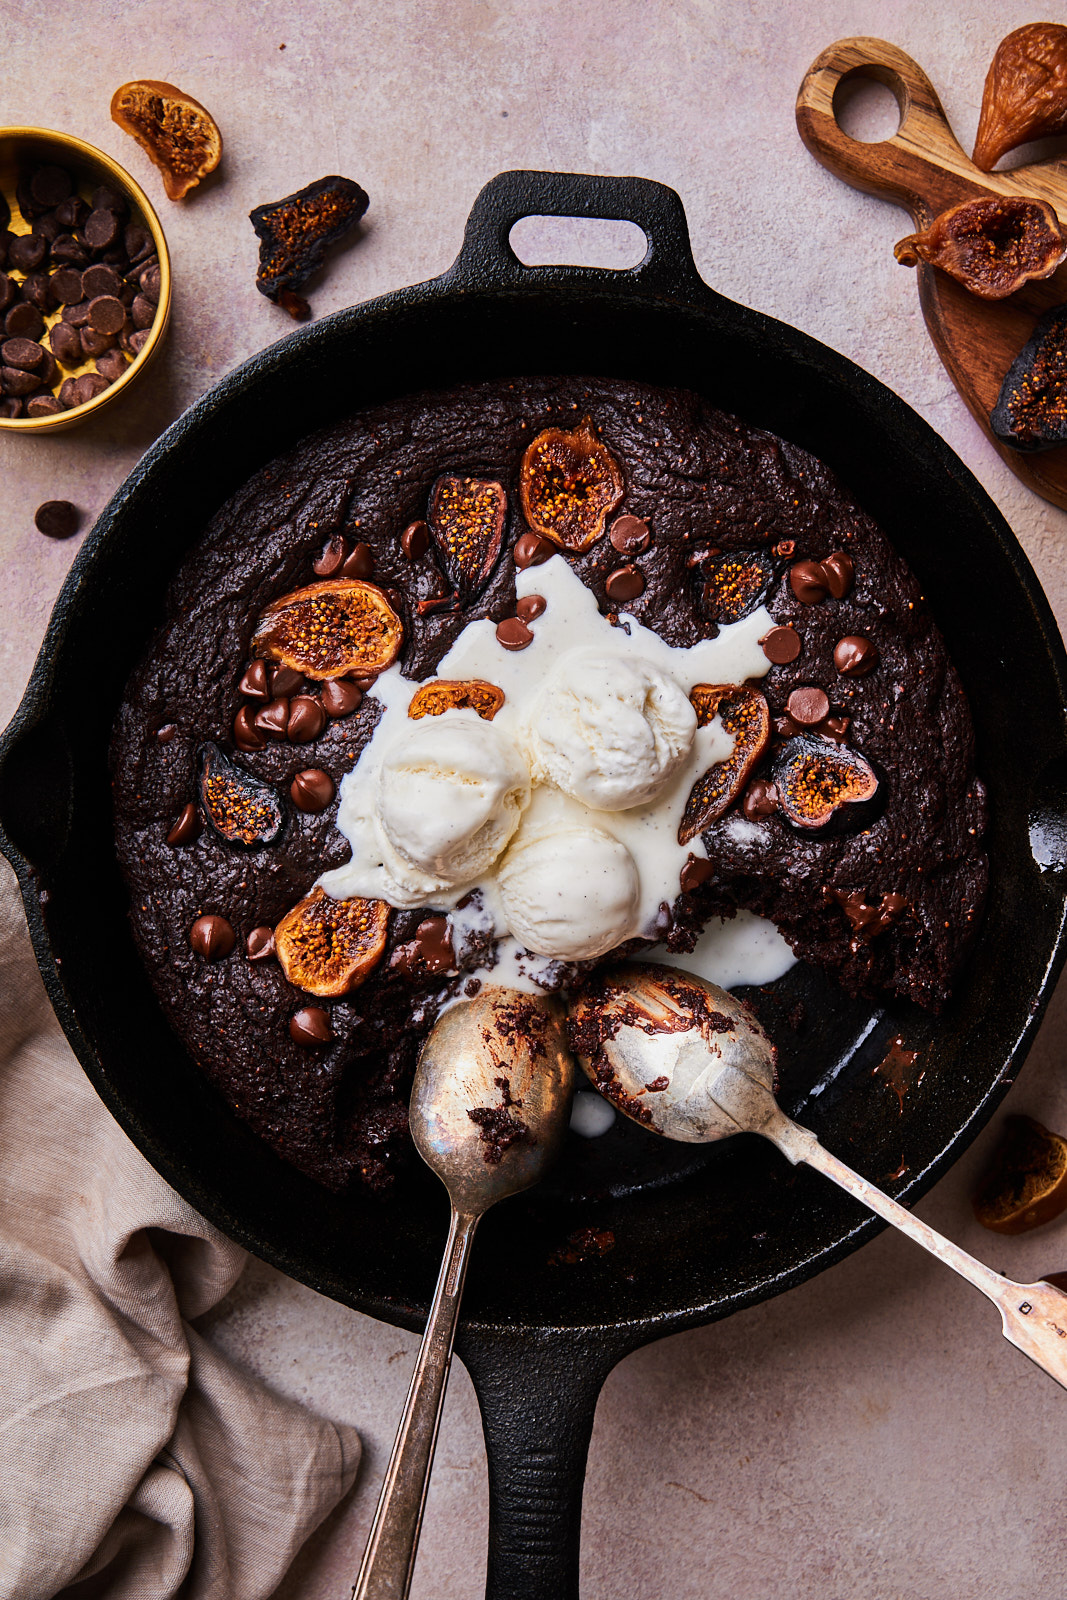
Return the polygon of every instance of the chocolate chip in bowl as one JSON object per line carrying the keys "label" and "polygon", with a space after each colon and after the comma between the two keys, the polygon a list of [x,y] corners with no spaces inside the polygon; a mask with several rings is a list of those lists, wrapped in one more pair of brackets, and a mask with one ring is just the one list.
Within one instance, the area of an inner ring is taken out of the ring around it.
{"label": "chocolate chip in bowl", "polygon": [[108,155],[72,135],[25,127],[0,127],[0,213],[7,218],[0,240],[0,428],[23,432],[52,432],[71,428],[125,392],[152,360],[164,337],[170,308],[170,261],[162,228],[145,194]]}

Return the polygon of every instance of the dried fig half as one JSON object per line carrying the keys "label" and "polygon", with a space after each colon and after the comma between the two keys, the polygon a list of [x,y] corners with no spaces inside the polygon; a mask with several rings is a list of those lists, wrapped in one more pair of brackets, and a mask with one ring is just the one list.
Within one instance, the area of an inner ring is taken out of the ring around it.
{"label": "dried fig half", "polygon": [[606,519],[622,498],[624,487],[623,474],[616,458],[595,432],[588,415],[573,432],[550,427],[535,437],[523,455],[520,477],[520,498],[525,518],[530,528],[560,547],[578,552],[584,551],[603,535]]}
{"label": "dried fig half", "polygon": [[[341,239],[365,214],[370,200],[360,185],[345,177],[334,175],[319,179],[276,202],[259,205],[248,214],[261,245],[255,286],[269,299],[280,303],[283,293],[297,289],[322,265],[327,248]],[[286,306],[303,316],[302,307]]]}
{"label": "dried fig half", "polygon": [[1005,378],[990,418],[990,427],[999,440],[1019,451],[1034,452],[1067,444],[1067,304],[1048,311],[1039,319],[1029,340],[1011,366]]}
{"label": "dried fig half", "polygon": [[948,273],[976,296],[990,301],[1006,298],[1030,280],[1048,278],[1067,256],[1067,243],[1054,210],[1047,203],[1019,196],[992,196],[966,201],[940,214],[926,230],[905,237],[893,248],[897,262],[913,268],[921,260]]}
{"label": "dried fig half", "polygon": [[750,552],[735,552],[716,557],[703,568],[706,578],[703,594],[704,607],[715,622],[725,625],[731,624],[748,615],[764,601],[776,574],[772,562],[762,554]]}
{"label": "dried fig half", "polygon": [[879,790],[879,782],[869,763],[856,750],[820,738],[800,735],[786,740],[775,761],[772,774],[780,808],[797,828],[812,831],[825,828],[843,811],[858,821],[866,818]]}
{"label": "dried fig half", "polygon": [[222,135],[214,119],[204,106],[172,84],[158,80],[135,80],[124,84],[113,94],[110,107],[112,120],[135,139],[162,174],[166,194],[172,200],[180,200],[220,163],[223,147]]}
{"label": "dried fig half", "polygon": [[1022,1233],[1050,1221],[1067,1209],[1067,1140],[1028,1116],[1015,1114],[1005,1118],[1002,1136],[973,1200],[975,1218],[986,1228],[1005,1234]]}
{"label": "dried fig half", "polygon": [[689,696],[697,715],[698,726],[707,726],[718,714],[725,730],[735,737],[734,749],[725,760],[715,763],[696,781],[689,795],[678,831],[678,843],[686,845],[727,810],[741,796],[753,768],[765,750],[770,732],[769,708],[762,692],[747,686],[697,684]]}
{"label": "dried fig half", "polygon": [[503,690],[486,680],[458,680],[432,679],[422,684],[413,697],[408,710],[409,719],[419,720],[427,716],[438,716],[451,709],[473,709],[484,720],[491,722],[504,703],[505,697]]}
{"label": "dried fig half", "polygon": [[319,681],[346,676],[372,676],[384,670],[395,660],[403,638],[403,624],[381,589],[362,580],[341,578],[323,581],[282,596],[267,607],[258,621],[251,648],[256,655],[273,659]]}
{"label": "dried fig half", "polygon": [[324,999],[346,995],[362,984],[379,961],[385,948],[389,906],[381,900],[357,898],[334,900],[319,886],[283,917],[274,931],[275,952],[287,979],[296,987]]}
{"label": "dried fig half", "polygon": [[284,823],[284,812],[276,792],[270,785],[230,760],[214,742],[201,747],[199,785],[202,808],[212,829],[227,843],[250,849],[271,845],[277,840]]}
{"label": "dried fig half", "polygon": [[437,479],[431,492],[427,515],[427,524],[441,559],[445,574],[462,601],[473,599],[488,583],[500,554],[507,504],[506,492],[499,482],[447,475]]}
{"label": "dried fig half", "polygon": [[997,48],[986,77],[973,157],[975,167],[989,173],[1000,158],[1023,143],[1067,132],[1067,26],[1049,22],[1038,22],[1019,27],[1003,39]]}

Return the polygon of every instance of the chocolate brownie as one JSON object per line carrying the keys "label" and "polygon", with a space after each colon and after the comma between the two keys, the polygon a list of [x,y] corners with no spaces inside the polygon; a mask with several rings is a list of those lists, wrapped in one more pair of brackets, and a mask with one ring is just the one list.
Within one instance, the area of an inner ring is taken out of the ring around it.
{"label": "chocolate brownie", "polygon": [[[271,930],[349,850],[335,823],[338,786],[364,750],[382,710],[371,685],[338,678],[331,687],[255,659],[251,643],[264,609],[286,594],[346,572],[382,588],[404,627],[399,659],[406,678],[427,680],[467,623],[488,616],[518,638],[514,558],[547,553],[527,527],[519,478],[524,451],[546,429],[575,430],[586,416],[622,471],[607,533],[566,557],[611,621],[623,608],[673,646],[690,646],[762,601],[776,624],[763,643],[772,668],[758,686],[770,710],[770,737],[724,811],[701,830],[710,863],[692,862],[662,928],[671,949],[686,950],[710,915],[747,907],[775,921],[800,957],[832,971],[850,993],[886,991],[939,1008],[968,950],[985,893],[984,791],[974,772],[972,726],[965,695],[912,573],[826,467],[798,448],[712,409],[697,395],[611,380],[537,377],[399,399],[321,431],[260,472],[220,510],[171,585],[163,623],[128,685],[112,742],[117,852],[130,886],[132,930],[161,1003],[189,1050],[237,1112],[282,1155],[327,1185],[386,1185],[407,1156],[406,1097],[417,1052],[443,997],[461,991],[466,975],[448,977],[447,929],[431,909],[388,912],[383,953],[361,986],[339,998],[315,999],[289,983],[271,950]],[[450,473],[504,488],[501,552],[471,587],[425,530],[434,487]],[[258,780],[233,813],[230,838],[206,824],[199,778],[205,763]],[[857,806],[828,802],[837,757],[872,776]]]}

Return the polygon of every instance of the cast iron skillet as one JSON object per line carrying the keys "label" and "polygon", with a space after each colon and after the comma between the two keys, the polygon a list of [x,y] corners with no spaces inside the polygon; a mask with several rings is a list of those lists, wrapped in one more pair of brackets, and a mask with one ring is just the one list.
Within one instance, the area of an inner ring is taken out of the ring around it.
{"label": "cast iron skillet", "polygon": [[[977,1132],[1016,1073],[1062,961],[1067,868],[1067,662],[1048,605],[1023,554],[997,509],[946,445],[889,390],[809,337],[718,297],[697,275],[677,194],[650,181],[517,172],[497,176],[476,200],[457,262],[444,276],[328,318],[292,335],[231,374],[170,427],[117,493],[86,542],[61,593],[26,697],[0,748],[0,844],[19,874],[37,956],[55,1009],[88,1075],[123,1127],[167,1180],[230,1236],[317,1290],[404,1328],[422,1325],[447,1225],[445,1194],[421,1174],[391,1202],[332,1196],[280,1162],[227,1110],[190,1061],[156,1005],[127,928],[125,891],[113,854],[106,759],[110,727],[126,679],[160,613],[167,581],[216,508],[262,464],[319,425],[402,392],[522,372],[588,372],[686,386],[820,455],[889,533],[919,576],[969,692],[991,804],[992,885],[984,925],[953,1005],[936,1021],[912,1008],[850,1003],[817,973],[797,967],[766,1001],[784,1047],[783,1101],[852,1164],[913,1202]],[[478,1390],[486,1431],[492,1497],[488,1593],[511,1600],[555,1600],[576,1594],[581,1487],[597,1392],[613,1364],[645,1341],[723,1316],[798,1283],[869,1239],[879,1225],[816,1175],[791,1169],[764,1143],[747,1137],[708,1149],[670,1146],[629,1125],[570,1149],[551,1182],[489,1215],[475,1251],[459,1348]],[[632,219],[646,231],[649,251],[632,271],[520,266],[507,241],[514,222],[530,213]],[[895,1032],[920,1051],[926,1075],[904,1104],[871,1072]],[[614,1233],[614,1249],[579,1263],[559,1260],[558,1248],[583,1227]],[[784,1026],[784,1013],[801,998],[809,1021],[797,1035]]]}

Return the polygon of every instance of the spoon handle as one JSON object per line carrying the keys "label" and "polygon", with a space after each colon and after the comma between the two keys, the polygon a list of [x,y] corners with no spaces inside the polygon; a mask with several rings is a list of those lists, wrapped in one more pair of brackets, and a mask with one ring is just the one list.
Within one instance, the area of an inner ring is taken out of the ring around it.
{"label": "spoon handle", "polygon": [[412,1577],[430,1473],[451,1360],[454,1337],[471,1243],[481,1213],[461,1213],[453,1206],[450,1231],[422,1343],[415,1366],[352,1600],[406,1600]]}
{"label": "spoon handle", "polygon": [[1048,1283],[1018,1284],[994,1271],[934,1230],[826,1150],[812,1133],[779,1112],[759,1128],[793,1163],[804,1161],[956,1271],[995,1304],[1001,1312],[1003,1336],[1067,1389],[1067,1295]]}

